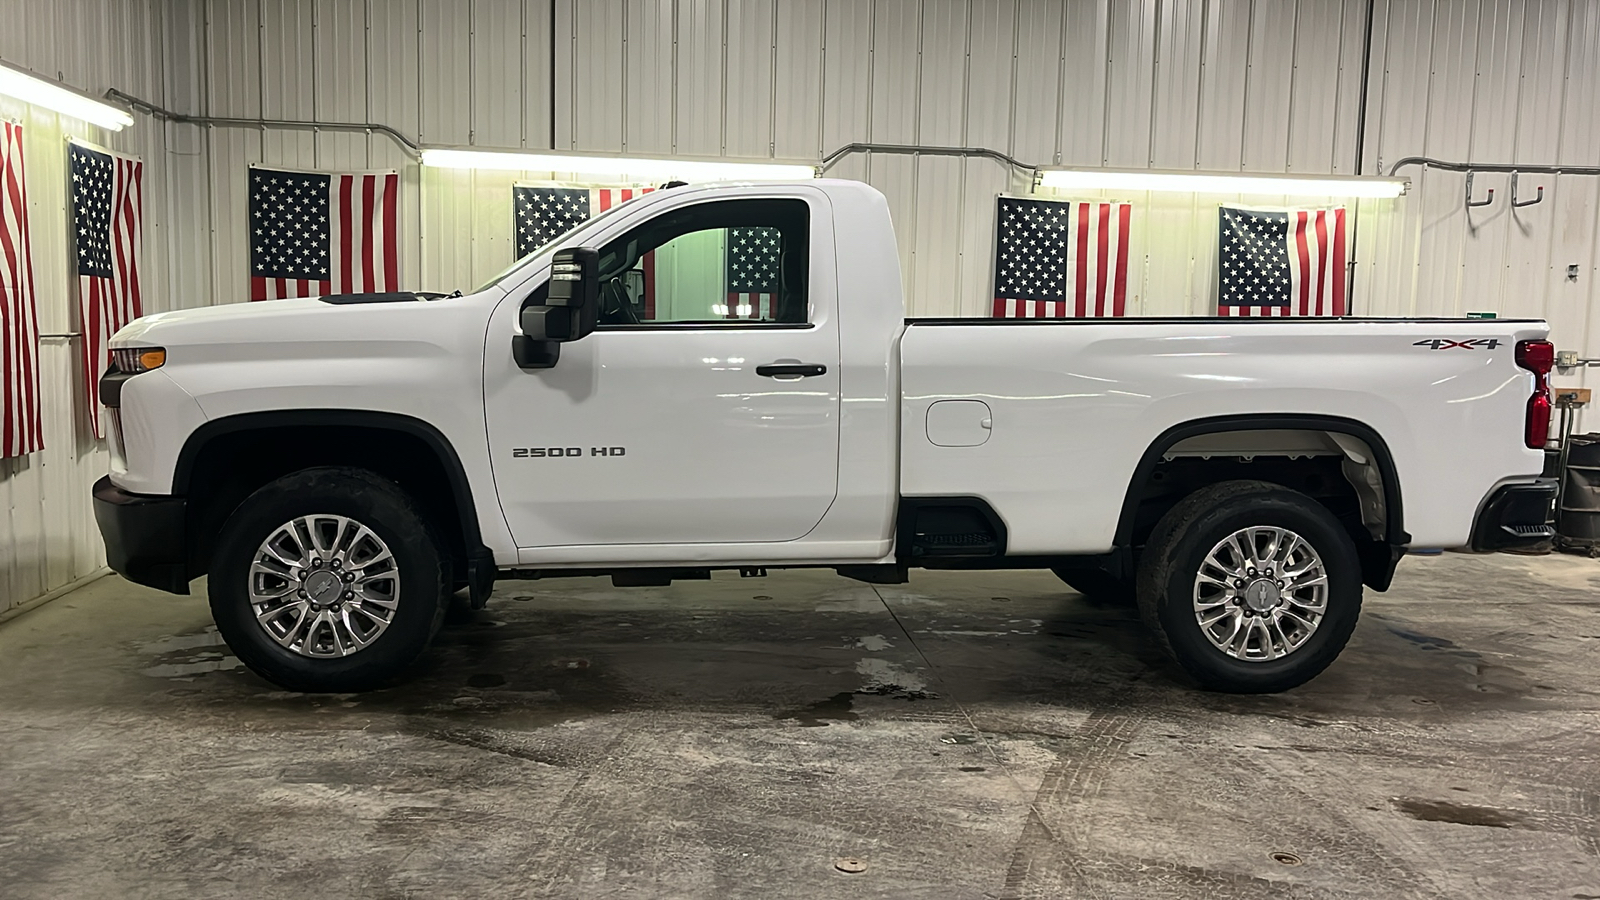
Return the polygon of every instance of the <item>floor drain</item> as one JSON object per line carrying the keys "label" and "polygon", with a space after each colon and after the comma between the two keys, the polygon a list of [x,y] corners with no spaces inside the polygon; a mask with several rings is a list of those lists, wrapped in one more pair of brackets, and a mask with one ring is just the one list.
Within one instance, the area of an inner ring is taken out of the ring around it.
{"label": "floor drain", "polygon": [[1295,853],[1284,851],[1279,851],[1271,854],[1271,858],[1278,863],[1289,866],[1300,866],[1303,862],[1302,858]]}
{"label": "floor drain", "polygon": [[836,869],[842,872],[850,874],[857,874],[865,871],[867,866],[864,860],[852,857],[845,857],[836,859],[834,864]]}

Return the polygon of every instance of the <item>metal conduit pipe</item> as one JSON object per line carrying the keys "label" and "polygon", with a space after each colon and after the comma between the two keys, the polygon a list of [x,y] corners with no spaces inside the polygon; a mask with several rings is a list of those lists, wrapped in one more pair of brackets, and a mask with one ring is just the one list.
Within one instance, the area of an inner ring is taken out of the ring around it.
{"label": "metal conduit pipe", "polygon": [[420,158],[421,148],[417,143],[391,126],[377,123],[328,122],[324,121],[202,116],[177,113],[113,88],[106,91],[104,96],[108,99],[119,101],[162,120],[185,124],[248,128],[279,128],[377,133],[387,136],[414,158]]}
{"label": "metal conduit pipe", "polygon": [[1540,165],[1497,163],[1467,163],[1446,161],[1428,157],[1417,156],[1403,158],[1391,166],[1388,174],[1392,177],[1400,168],[1410,165],[1415,165],[1455,172],[1497,172],[1533,174],[1600,176],[1600,167],[1561,165]]}
{"label": "metal conduit pipe", "polygon": [[866,143],[852,143],[842,146],[825,156],[818,167],[818,175],[823,174],[843,157],[858,153],[881,153],[911,155],[949,156],[972,158],[987,158],[1008,166],[1034,173],[1038,171],[1038,166],[1024,163],[1004,153],[989,148]]}

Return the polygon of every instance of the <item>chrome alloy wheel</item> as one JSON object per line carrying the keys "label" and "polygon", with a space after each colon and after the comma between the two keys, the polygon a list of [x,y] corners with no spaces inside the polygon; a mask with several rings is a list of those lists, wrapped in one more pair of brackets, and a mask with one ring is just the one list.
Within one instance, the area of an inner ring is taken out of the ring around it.
{"label": "chrome alloy wheel", "polygon": [[1192,607],[1203,634],[1215,647],[1231,657],[1247,662],[1266,662],[1280,659],[1304,646],[1322,622],[1327,610],[1328,584],[1326,567],[1317,551],[1299,535],[1282,528],[1267,526],[1240,529],[1217,543],[1206,556],[1195,579]]}
{"label": "chrome alloy wheel", "polygon": [[313,514],[296,518],[276,528],[259,547],[249,570],[249,601],[256,620],[275,643],[300,655],[315,658],[345,657],[371,645],[392,623],[399,603],[400,573],[389,547],[370,528],[348,517],[330,514]]}

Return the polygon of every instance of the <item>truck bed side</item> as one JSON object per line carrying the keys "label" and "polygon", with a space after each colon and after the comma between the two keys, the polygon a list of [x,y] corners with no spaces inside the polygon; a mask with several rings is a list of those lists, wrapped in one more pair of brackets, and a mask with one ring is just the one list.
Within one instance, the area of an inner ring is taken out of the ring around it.
{"label": "truck bed side", "polygon": [[[1091,554],[1111,550],[1139,461],[1163,434],[1184,423],[1226,417],[1327,417],[1359,423],[1375,432],[1393,458],[1403,504],[1403,527],[1415,548],[1465,546],[1477,507],[1498,483],[1532,479],[1542,471],[1543,453],[1523,443],[1523,422],[1534,378],[1513,361],[1516,341],[1546,337],[1544,322],[1500,320],[1152,320],[911,321],[902,339],[902,494],[908,497],[968,496],[986,500],[1007,527],[1007,554]],[[984,409],[968,403],[929,409],[945,400],[979,401],[987,407],[990,423],[977,446],[936,446],[969,441],[928,432],[954,428]]]}

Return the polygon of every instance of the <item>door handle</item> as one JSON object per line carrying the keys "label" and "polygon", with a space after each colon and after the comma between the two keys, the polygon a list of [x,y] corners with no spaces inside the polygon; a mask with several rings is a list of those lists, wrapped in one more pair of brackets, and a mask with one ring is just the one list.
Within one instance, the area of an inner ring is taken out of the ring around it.
{"label": "door handle", "polygon": [[756,366],[756,372],[759,376],[790,379],[800,378],[823,375],[827,370],[825,365],[808,363],[772,363]]}

